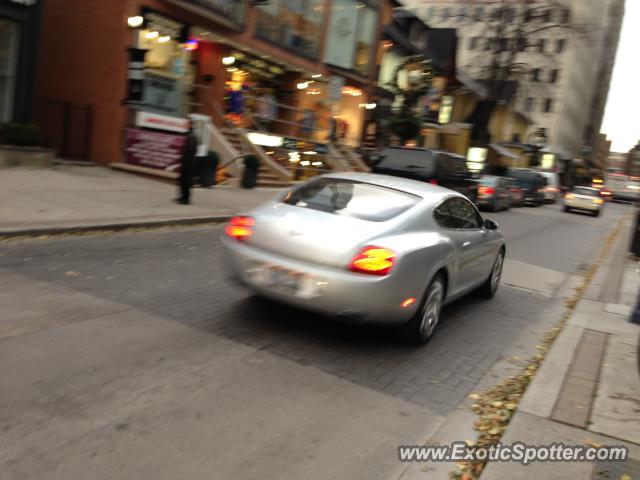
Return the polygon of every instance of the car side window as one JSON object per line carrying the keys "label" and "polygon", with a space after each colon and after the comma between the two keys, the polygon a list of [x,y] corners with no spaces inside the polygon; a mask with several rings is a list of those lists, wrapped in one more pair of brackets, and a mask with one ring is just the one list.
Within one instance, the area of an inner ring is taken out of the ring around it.
{"label": "car side window", "polygon": [[444,202],[436,208],[434,212],[434,216],[437,222],[441,227],[448,228],[457,228],[453,225],[453,221],[448,209],[447,202]]}
{"label": "car side window", "polygon": [[447,201],[447,207],[452,219],[452,223],[456,226],[452,228],[465,229],[481,229],[481,220],[479,214],[470,202],[465,199],[457,197],[458,198],[453,198]]}

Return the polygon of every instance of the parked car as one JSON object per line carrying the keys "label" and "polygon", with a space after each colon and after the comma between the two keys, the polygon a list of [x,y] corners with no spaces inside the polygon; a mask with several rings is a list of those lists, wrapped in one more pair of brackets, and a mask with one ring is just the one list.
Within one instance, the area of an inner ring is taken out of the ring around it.
{"label": "parked car", "polygon": [[547,185],[543,189],[545,203],[555,204],[561,196],[561,188],[559,176],[558,174],[551,172],[539,172],[547,181]]}
{"label": "parked car", "polygon": [[382,174],[412,179],[437,185],[459,192],[475,203],[477,198],[478,183],[469,170],[464,157],[446,152],[428,149],[404,147],[389,147],[381,150],[373,161],[372,172]]}
{"label": "parked car", "polygon": [[513,178],[518,186],[524,191],[524,203],[529,205],[536,206],[542,205],[545,201],[544,188],[547,184],[547,180],[538,172],[534,170],[522,168],[509,168],[507,171],[509,177]]}
{"label": "parked car", "polygon": [[510,208],[511,204],[510,179],[504,177],[485,175],[479,179],[477,206],[486,208],[494,212],[501,210],[506,210]]}
{"label": "parked car", "polygon": [[601,197],[599,190],[600,189],[589,187],[578,186],[580,187],[575,187],[565,194],[564,199],[564,212],[575,211],[582,211],[590,213],[594,216],[599,216],[604,205],[604,201]]}
{"label": "parked car", "polygon": [[611,197],[613,201],[634,202],[640,199],[640,185],[637,178],[617,173],[611,173],[607,175],[605,182],[606,187],[612,192]]}
{"label": "parked car", "polygon": [[522,207],[524,203],[524,192],[523,188],[518,185],[515,179],[508,177],[511,206],[516,207]]}
{"label": "parked car", "polygon": [[257,294],[274,300],[327,314],[354,318],[371,322],[389,322],[405,325],[414,340],[424,343],[430,339],[439,321],[443,305],[477,288],[488,299],[495,294],[499,284],[505,255],[505,241],[496,223],[482,217],[474,205],[464,196],[449,189],[414,180],[364,173],[336,173],[317,177],[284,193],[243,216],[234,217],[226,227],[223,242],[228,254],[224,256],[230,276]]}

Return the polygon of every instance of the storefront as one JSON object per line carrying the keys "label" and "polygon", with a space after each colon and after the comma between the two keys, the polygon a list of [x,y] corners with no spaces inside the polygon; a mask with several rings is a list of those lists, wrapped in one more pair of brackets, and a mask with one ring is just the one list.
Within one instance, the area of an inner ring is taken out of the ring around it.
{"label": "storefront", "polygon": [[34,105],[37,61],[38,57],[37,46],[39,36],[42,0],[0,0],[0,123],[12,121],[24,123],[32,122],[32,118]]}

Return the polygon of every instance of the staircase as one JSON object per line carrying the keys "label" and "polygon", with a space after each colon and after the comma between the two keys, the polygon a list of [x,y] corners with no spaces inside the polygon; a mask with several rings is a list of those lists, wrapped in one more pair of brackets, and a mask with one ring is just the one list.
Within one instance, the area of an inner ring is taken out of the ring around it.
{"label": "staircase", "polygon": [[370,172],[369,168],[359,155],[354,152],[350,147],[342,144],[333,144],[329,146],[329,154],[333,157],[338,160],[342,167],[340,170],[358,172]]}

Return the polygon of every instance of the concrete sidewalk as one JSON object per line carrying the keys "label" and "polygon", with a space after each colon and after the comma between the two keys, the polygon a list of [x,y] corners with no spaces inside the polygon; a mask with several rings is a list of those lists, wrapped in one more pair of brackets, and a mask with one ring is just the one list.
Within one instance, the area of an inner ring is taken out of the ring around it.
{"label": "concrete sidewalk", "polygon": [[0,236],[33,235],[96,228],[187,223],[195,223],[220,219],[242,212],[255,206],[276,194],[278,189],[262,189],[246,190],[228,187],[217,187],[213,189],[193,189],[192,205],[178,205],[172,201],[177,195],[177,186],[101,167],[89,167],[64,165],[46,169],[13,168],[0,170]]}
{"label": "concrete sidewalk", "polygon": [[598,270],[585,294],[577,305],[566,326],[553,345],[537,374],[527,390],[502,440],[503,445],[518,442],[535,445],[543,445],[559,442],[569,445],[624,445],[629,448],[631,459],[623,463],[535,463],[526,467],[513,463],[489,463],[481,476],[482,480],[607,479],[615,480],[640,478],[640,384],[638,372],[638,339],[640,328],[629,321],[640,284],[639,264],[627,258],[627,247],[630,233],[629,218],[607,259]]}

